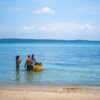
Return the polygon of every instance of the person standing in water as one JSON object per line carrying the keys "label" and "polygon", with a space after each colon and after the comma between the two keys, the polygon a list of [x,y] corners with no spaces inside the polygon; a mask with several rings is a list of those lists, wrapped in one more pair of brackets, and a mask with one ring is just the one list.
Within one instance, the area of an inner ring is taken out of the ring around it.
{"label": "person standing in water", "polygon": [[29,70],[32,70],[33,66],[32,65],[32,60],[29,54],[26,60],[25,65],[24,67],[28,67],[25,69]]}
{"label": "person standing in water", "polygon": [[32,65],[34,68],[34,65],[42,65],[42,63],[41,62],[37,62],[36,59],[35,60],[33,53],[31,57],[32,61]]}
{"label": "person standing in water", "polygon": [[32,64],[32,66],[33,68],[36,63],[36,61],[33,54],[32,54],[31,58],[32,62],[31,66]]}
{"label": "person standing in water", "polygon": [[19,71],[21,60],[19,55],[17,55],[16,58],[16,71]]}

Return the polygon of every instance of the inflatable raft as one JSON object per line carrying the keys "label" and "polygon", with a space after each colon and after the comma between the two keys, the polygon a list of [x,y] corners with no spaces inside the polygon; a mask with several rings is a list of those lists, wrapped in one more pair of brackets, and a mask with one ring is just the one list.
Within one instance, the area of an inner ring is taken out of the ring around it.
{"label": "inflatable raft", "polygon": [[42,71],[43,69],[42,65],[38,64],[39,65],[34,65],[33,67],[33,71],[38,72]]}

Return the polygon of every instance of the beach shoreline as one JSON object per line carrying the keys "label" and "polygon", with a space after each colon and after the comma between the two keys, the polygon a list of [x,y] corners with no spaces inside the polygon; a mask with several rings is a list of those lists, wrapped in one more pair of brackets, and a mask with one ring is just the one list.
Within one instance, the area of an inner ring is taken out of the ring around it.
{"label": "beach shoreline", "polygon": [[88,99],[95,100],[100,100],[100,89],[97,89],[93,87],[93,88],[88,87],[72,86],[53,86],[37,85],[0,85],[0,100],[28,100],[26,99],[31,100],[38,100],[42,99],[47,100],[56,100],[54,99],[61,100],[90,100]]}

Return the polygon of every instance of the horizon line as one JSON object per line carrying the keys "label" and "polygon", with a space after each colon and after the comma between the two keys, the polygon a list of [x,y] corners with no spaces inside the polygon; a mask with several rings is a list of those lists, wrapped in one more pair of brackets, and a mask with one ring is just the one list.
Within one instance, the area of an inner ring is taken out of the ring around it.
{"label": "horizon line", "polygon": [[21,38],[0,38],[0,40],[27,40],[40,41],[38,40],[43,41],[81,41],[79,42],[84,41],[91,42],[92,41],[96,42],[100,42],[100,40],[91,40],[79,39],[72,39],[68,40],[58,39],[35,39],[29,38],[31,39]]}

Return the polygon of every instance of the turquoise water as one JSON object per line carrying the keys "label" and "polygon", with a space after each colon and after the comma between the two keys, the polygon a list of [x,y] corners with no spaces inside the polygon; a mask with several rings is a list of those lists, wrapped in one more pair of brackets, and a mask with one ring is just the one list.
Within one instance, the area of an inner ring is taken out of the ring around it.
{"label": "turquoise water", "polygon": [[[24,43],[0,43],[0,59],[1,57],[0,64],[0,84],[32,84],[51,85],[91,85],[96,86],[100,85],[100,42],[42,42],[34,42],[26,43],[22,42]],[[37,61],[42,62],[44,67],[44,70],[41,72],[36,73],[31,71],[27,72],[24,67],[25,60],[28,54],[34,54]],[[15,71],[15,56],[20,54],[22,62],[20,66],[20,71],[18,72]]]}

